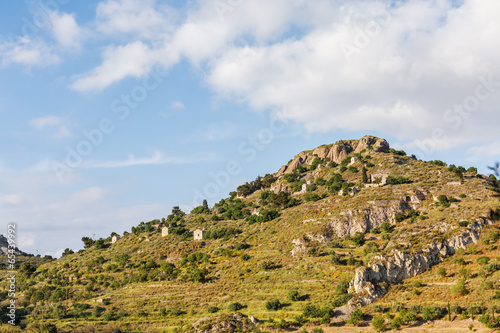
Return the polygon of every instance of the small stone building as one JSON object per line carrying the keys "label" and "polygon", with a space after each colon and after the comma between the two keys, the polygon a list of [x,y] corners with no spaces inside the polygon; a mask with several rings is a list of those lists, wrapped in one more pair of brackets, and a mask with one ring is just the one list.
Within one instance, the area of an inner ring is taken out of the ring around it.
{"label": "small stone building", "polygon": [[122,236],[120,236],[116,235],[112,237],[111,243],[113,244],[122,238]]}
{"label": "small stone building", "polygon": [[205,236],[206,232],[205,230],[201,230],[199,229],[194,231],[194,240],[203,240]]}
{"label": "small stone building", "polygon": [[156,224],[152,225],[153,230],[157,230],[160,226],[160,224]]}
{"label": "small stone building", "polygon": [[162,230],[162,237],[168,236],[169,234],[169,227],[163,227]]}

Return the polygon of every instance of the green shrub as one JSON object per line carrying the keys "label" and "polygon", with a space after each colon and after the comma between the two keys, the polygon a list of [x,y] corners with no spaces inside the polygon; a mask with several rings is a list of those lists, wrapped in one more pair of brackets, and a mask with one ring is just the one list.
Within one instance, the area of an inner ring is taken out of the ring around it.
{"label": "green shrub", "polygon": [[238,311],[242,309],[243,309],[244,306],[240,303],[238,302],[234,302],[236,303],[233,303],[228,306],[228,310],[231,311]]}
{"label": "green shrub", "polygon": [[350,294],[345,294],[338,297],[332,301],[332,306],[335,308],[340,307],[347,304],[348,302],[352,297],[352,295]]}
{"label": "green shrub", "polygon": [[351,313],[347,322],[351,324],[357,325],[362,319],[363,321],[364,314],[362,310],[358,308],[352,312]]}
{"label": "green shrub", "polygon": [[470,222],[468,221],[460,221],[459,224],[460,227],[466,227],[468,226]]}
{"label": "green shrub", "polygon": [[207,311],[209,313],[215,313],[219,311],[220,310],[219,308],[215,306],[212,306],[208,308]]}
{"label": "green shrub", "polygon": [[287,294],[289,300],[294,302],[299,301],[300,301],[300,295],[298,291],[296,290],[292,290],[288,292],[288,296]]}
{"label": "green shrub", "polygon": [[465,280],[463,279],[459,279],[456,284],[451,287],[451,291],[454,293],[462,296],[467,294],[467,290],[465,284]]}
{"label": "green shrub", "polygon": [[417,316],[413,313],[409,312],[405,314],[402,319],[405,324],[409,324],[409,323],[417,321]]}
{"label": "green shrub", "polygon": [[267,310],[271,310],[276,311],[280,310],[283,306],[279,299],[272,299],[274,300],[267,301],[265,305]]}
{"label": "green shrub", "polygon": [[322,328],[314,328],[312,331],[312,333],[322,333],[324,332]]}
{"label": "green shrub", "polygon": [[355,245],[359,246],[364,244],[365,242],[365,237],[364,233],[360,232],[356,232],[354,236],[351,237],[351,239],[354,243]]}
{"label": "green shrub", "polygon": [[385,320],[382,316],[377,316],[373,318],[372,323],[372,327],[376,330],[380,331],[384,331],[386,329]]}
{"label": "green shrub", "polygon": [[304,195],[304,200],[307,202],[313,201],[317,201],[321,199],[321,197],[320,195],[316,193],[311,193],[309,192]]}
{"label": "green shrub", "polygon": [[393,319],[392,320],[390,326],[392,330],[397,330],[403,325],[403,321],[401,317],[397,316]]}
{"label": "green shrub", "polygon": [[422,316],[423,320],[428,321],[435,320],[441,318],[443,315],[442,309],[440,307],[434,306],[426,306],[422,308]]}
{"label": "green shrub", "polygon": [[490,259],[488,258],[490,257],[483,256],[481,257],[480,257],[475,261],[479,264],[482,265],[486,265],[488,264]]}
{"label": "green shrub", "polygon": [[457,257],[453,259],[453,262],[458,265],[465,265],[465,261],[463,257]]}
{"label": "green shrub", "polygon": [[403,304],[402,304],[399,302],[395,302],[392,307],[393,312],[399,312],[405,309]]}
{"label": "green shrub", "polygon": [[445,268],[443,267],[439,267],[437,271],[437,273],[439,276],[444,278],[444,276],[445,278],[447,273]]}

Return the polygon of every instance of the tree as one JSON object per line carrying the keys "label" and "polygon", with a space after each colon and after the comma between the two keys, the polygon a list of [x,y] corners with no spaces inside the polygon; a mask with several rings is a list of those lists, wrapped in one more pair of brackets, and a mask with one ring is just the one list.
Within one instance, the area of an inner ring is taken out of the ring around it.
{"label": "tree", "polygon": [[82,239],[81,239],[84,244],[84,248],[87,249],[93,246],[94,244],[94,240],[92,238],[88,237],[82,237]]}
{"label": "tree", "polygon": [[74,254],[74,251],[68,248],[66,248],[62,254],[62,258],[63,257],[67,255]]}
{"label": "tree", "polygon": [[24,262],[20,265],[19,270],[19,274],[28,278],[30,278],[32,274],[36,271],[36,267],[29,262]]}
{"label": "tree", "polygon": [[367,170],[364,166],[362,169],[362,179],[363,183],[368,183],[368,179]]}

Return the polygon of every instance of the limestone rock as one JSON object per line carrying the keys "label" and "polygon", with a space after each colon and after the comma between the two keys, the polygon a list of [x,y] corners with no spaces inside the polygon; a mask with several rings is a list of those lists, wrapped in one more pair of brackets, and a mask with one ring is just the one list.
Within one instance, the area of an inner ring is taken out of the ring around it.
{"label": "limestone rock", "polygon": [[486,224],[490,224],[493,222],[484,218],[480,218],[470,225],[467,230],[462,231],[451,238],[440,243],[433,243],[429,244],[420,252],[413,254],[406,253],[396,249],[392,251],[389,255],[385,257],[381,255],[374,256],[367,267],[361,267],[356,270],[355,275],[349,286],[349,292],[355,295],[349,302],[349,306],[362,306],[370,304],[378,298],[384,295],[386,291],[379,283],[383,282],[392,284],[401,282],[404,279],[410,278],[423,273],[435,264],[439,263],[446,257],[454,254],[457,249],[463,248],[472,243],[476,243],[479,239],[480,232]]}
{"label": "limestone rock", "polygon": [[318,147],[313,151],[313,155],[316,154],[319,158],[324,159],[327,157],[330,150],[329,148],[325,147]]}
{"label": "limestone rock", "polygon": [[335,162],[336,163],[340,163],[352,150],[352,146],[348,143],[344,143],[340,142],[333,145],[329,152],[327,156],[330,160]]}
{"label": "limestone rock", "polygon": [[354,152],[356,153],[360,153],[361,151],[369,149],[368,148],[368,146],[373,146],[376,142],[376,138],[367,135],[360,139],[356,148]]}

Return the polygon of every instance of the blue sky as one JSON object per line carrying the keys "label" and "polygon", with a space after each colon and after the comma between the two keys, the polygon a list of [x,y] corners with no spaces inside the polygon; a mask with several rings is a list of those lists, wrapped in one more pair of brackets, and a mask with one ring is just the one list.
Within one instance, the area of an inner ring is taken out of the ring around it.
{"label": "blue sky", "polygon": [[500,143],[498,136],[500,89],[500,3],[494,0],[474,1],[412,1],[198,0],[188,2],[168,0],[108,0],[98,1],[48,0],[36,1],[3,1],[0,13],[0,219],[6,233],[8,222],[19,223],[19,248],[29,252],[58,256],[64,248],[81,249],[81,236],[107,237],[112,231],[121,233],[142,221],[165,217],[176,204],[188,211],[205,196],[212,205],[242,183],[275,171],[299,152],[323,144],[370,134],[386,138],[393,146],[425,160],[438,159],[488,172],[487,167],[500,159]]}

